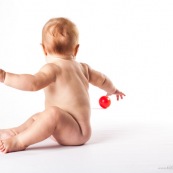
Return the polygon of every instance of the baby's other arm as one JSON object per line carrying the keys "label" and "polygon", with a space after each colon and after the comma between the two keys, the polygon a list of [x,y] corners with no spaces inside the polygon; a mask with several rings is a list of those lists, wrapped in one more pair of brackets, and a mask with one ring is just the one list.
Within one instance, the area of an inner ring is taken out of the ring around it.
{"label": "baby's other arm", "polygon": [[114,85],[110,79],[104,74],[95,70],[88,66],[89,80],[90,83],[100,88],[101,89],[105,90],[107,92],[107,96],[114,94],[116,95],[117,99],[118,101],[120,97],[122,100],[124,95],[125,97],[125,94],[118,90]]}
{"label": "baby's other arm", "polygon": [[39,71],[39,72],[34,75],[28,74],[16,74],[8,72],[6,72],[3,70],[0,71],[0,82],[2,82],[6,85],[20,90],[31,91],[36,91],[41,89],[45,87],[56,80],[56,76],[57,72],[55,72],[58,68],[56,65],[52,64],[45,64]]}

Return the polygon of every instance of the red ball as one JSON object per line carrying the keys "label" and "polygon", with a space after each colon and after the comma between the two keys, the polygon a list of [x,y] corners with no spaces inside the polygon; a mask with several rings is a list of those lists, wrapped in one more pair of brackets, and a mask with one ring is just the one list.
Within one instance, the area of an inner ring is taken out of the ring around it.
{"label": "red ball", "polygon": [[111,102],[110,98],[107,96],[103,96],[99,99],[99,103],[101,107],[105,109],[110,106]]}

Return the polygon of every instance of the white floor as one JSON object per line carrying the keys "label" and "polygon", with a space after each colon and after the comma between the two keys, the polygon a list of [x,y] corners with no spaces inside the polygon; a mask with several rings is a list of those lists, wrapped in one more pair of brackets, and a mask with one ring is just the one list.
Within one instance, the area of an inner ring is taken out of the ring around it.
{"label": "white floor", "polygon": [[90,140],[86,145],[77,147],[71,147],[57,146],[54,142],[49,139],[35,145],[31,146],[25,151],[6,154],[0,154],[0,172],[5,173],[39,173],[37,172],[46,173],[55,173],[59,172],[64,173],[127,173],[163,173],[173,171],[173,127],[171,122],[162,119],[155,121],[139,116],[130,116],[127,111],[124,115],[124,111],[114,109],[110,107],[109,109],[105,110],[98,108],[92,109],[92,119],[91,119],[93,130],[93,134]]}

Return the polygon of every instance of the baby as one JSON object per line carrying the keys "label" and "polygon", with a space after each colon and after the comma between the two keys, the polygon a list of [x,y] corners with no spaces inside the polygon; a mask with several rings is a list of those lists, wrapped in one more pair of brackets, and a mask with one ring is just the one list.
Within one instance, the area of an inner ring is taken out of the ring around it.
{"label": "baby", "polygon": [[123,98],[125,94],[116,89],[110,79],[103,74],[93,69],[88,65],[84,63],[80,63],[75,60],[79,47],[78,38],[78,31],[74,23],[65,18],[53,18],[48,21],[43,28],[42,33],[42,47],[46,58],[47,64],[42,67],[35,75],[25,74],[16,74],[0,70],[0,81],[6,85],[20,90],[29,91],[36,91],[44,88],[45,98],[45,111],[37,113],[29,118],[28,120],[18,127],[0,130],[0,151],[5,153],[24,150],[29,146],[44,140],[49,137],[51,137],[59,144],[69,146],[75,146],[84,144],[89,140],[91,135],[90,116],[91,111],[88,91],[89,83],[94,85],[107,92],[107,95],[115,94],[118,100]]}

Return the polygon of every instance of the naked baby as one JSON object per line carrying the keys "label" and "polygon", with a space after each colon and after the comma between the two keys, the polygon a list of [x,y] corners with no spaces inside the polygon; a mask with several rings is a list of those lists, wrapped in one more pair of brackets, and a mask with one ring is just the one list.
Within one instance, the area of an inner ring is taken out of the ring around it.
{"label": "naked baby", "polygon": [[88,91],[89,83],[94,85],[105,91],[109,95],[114,94],[118,100],[126,95],[118,90],[106,75],[93,69],[87,63],[80,63],[75,60],[78,51],[79,45],[78,31],[76,25],[71,21],[65,18],[53,18],[48,21],[43,28],[42,33],[42,43],[43,51],[45,55],[47,63],[34,75],[28,74],[14,74],[0,69],[0,81],[6,85],[20,90],[29,91],[35,91],[44,89],[45,97],[45,109],[43,112],[39,112],[31,116],[28,120],[18,127],[7,129],[0,129],[0,151],[5,153],[24,150],[29,146],[44,140],[47,138],[52,137],[58,144],[67,146],[70,145],[75,146],[84,144],[89,140],[91,135],[90,116],[90,104]]}

